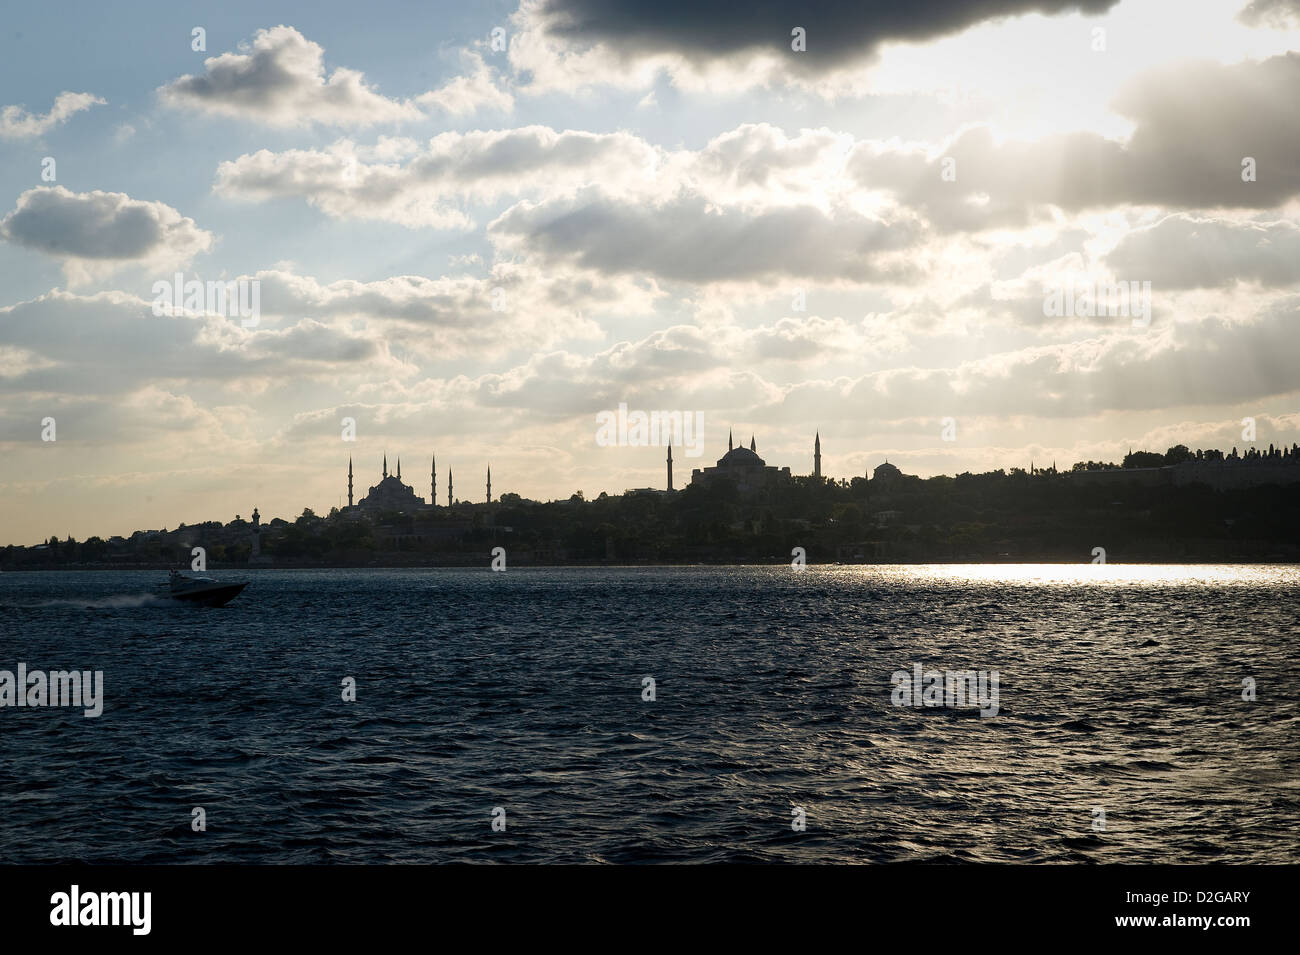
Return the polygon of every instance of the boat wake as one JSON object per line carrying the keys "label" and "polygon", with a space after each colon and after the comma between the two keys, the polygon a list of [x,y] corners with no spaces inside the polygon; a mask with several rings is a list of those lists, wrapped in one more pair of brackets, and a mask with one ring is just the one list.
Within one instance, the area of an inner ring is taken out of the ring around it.
{"label": "boat wake", "polygon": [[65,607],[79,609],[129,609],[150,606],[159,606],[169,602],[155,594],[141,593],[142,594],[120,595],[96,599],[61,599],[42,602],[34,605],[40,607]]}

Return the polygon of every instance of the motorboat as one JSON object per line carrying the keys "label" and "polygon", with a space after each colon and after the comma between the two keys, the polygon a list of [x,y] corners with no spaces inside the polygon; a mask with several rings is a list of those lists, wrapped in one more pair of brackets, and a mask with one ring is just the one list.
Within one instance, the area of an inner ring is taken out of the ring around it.
{"label": "motorboat", "polygon": [[247,586],[248,581],[229,583],[220,582],[208,577],[190,577],[173,570],[169,574],[168,583],[171,597],[177,600],[208,606],[217,607],[225,605],[241,592]]}

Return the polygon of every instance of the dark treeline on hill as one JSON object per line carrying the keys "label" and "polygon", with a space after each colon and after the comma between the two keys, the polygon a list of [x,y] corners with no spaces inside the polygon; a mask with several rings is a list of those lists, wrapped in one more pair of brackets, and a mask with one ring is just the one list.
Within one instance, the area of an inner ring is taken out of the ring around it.
{"label": "dark treeline on hill", "polygon": [[[1300,561],[1300,484],[1276,484],[1216,490],[1205,484],[1145,486],[1137,481],[1094,484],[1072,473],[1013,471],[924,478],[909,476],[841,481],[795,476],[757,495],[743,495],[726,480],[673,492],[646,490],[585,500],[580,491],[568,500],[539,503],[507,493],[497,502],[422,509],[416,512],[303,514],[291,522],[278,519],[261,525],[257,563],[278,566],[349,566],[488,565],[492,547],[505,547],[509,566],[566,563],[789,562],[793,547],[804,547],[809,562],[1042,561],[1089,562],[1095,547],[1105,548],[1107,561]],[[40,546],[0,548],[0,570],[72,567],[189,566],[193,546],[204,546],[209,567],[248,565],[253,554],[253,525],[241,518],[161,531],[140,531],[128,538],[48,541]]]}

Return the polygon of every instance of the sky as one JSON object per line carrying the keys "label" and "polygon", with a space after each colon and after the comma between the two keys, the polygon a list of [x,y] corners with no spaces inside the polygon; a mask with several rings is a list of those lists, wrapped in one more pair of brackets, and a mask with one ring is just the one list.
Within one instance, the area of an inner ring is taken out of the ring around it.
{"label": "sky", "polygon": [[[1300,441],[1300,110],[1300,0],[1022,0],[750,4],[592,0],[456,3],[169,3],[12,6],[0,31],[0,545],[119,534],[252,514],[290,518],[344,504],[349,456],[359,496],[378,480],[384,455],[427,500],[431,457],[437,455],[441,504],[451,468],[460,500],[481,500],[489,464],[494,491],[541,500],[664,485],[664,447],[598,441],[598,415],[616,409],[689,413],[703,424],[699,456],[674,449],[676,485],[723,454],[729,431],[773,465],[810,474],[816,432],[826,476],[859,477],[886,460],[920,476],[1122,458],[1129,449],[1219,448],[1262,446]],[[183,282],[240,282],[255,312],[170,297],[178,273]]]}

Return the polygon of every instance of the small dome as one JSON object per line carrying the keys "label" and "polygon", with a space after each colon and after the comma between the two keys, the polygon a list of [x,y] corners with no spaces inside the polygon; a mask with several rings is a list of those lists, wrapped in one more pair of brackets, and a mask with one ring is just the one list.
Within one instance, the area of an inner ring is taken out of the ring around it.
{"label": "small dome", "polygon": [[887,479],[900,477],[902,473],[895,465],[886,462],[874,469],[873,475],[874,479]]}

